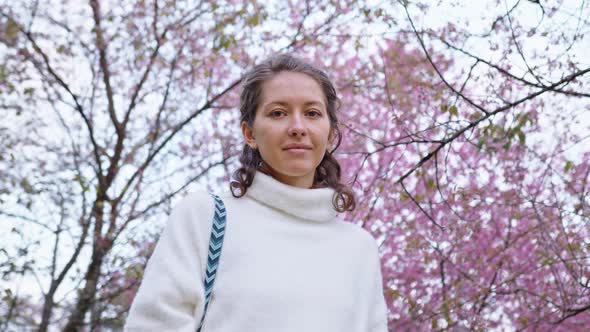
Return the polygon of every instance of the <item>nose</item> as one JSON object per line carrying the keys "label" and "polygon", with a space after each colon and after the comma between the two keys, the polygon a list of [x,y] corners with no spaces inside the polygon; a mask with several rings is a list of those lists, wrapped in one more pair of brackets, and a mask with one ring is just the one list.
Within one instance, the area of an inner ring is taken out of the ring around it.
{"label": "nose", "polygon": [[302,119],[301,115],[297,114],[295,114],[295,115],[291,117],[291,121],[289,122],[288,135],[291,136],[295,137],[300,136],[305,136],[306,134],[307,129],[303,119]]}

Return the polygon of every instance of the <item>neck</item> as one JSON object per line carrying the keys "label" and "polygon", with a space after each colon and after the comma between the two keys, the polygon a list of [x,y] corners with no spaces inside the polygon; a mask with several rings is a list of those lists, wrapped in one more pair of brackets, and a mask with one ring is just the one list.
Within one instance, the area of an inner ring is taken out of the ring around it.
{"label": "neck", "polygon": [[270,175],[278,181],[291,186],[301,188],[309,189],[313,187],[313,175],[315,174],[307,175],[303,176],[305,177],[293,177],[277,174],[272,174]]}
{"label": "neck", "polygon": [[334,190],[331,188],[321,188],[311,189],[292,186],[262,172],[257,172],[250,187],[247,190],[246,195],[264,204],[289,214],[298,218],[322,222],[333,220],[336,216],[337,212],[334,208],[333,204]]}
{"label": "neck", "polygon": [[315,172],[311,172],[307,174],[300,176],[290,176],[278,173],[270,167],[265,165],[260,171],[272,177],[278,181],[284,184],[299,188],[310,189],[314,187],[314,182]]}

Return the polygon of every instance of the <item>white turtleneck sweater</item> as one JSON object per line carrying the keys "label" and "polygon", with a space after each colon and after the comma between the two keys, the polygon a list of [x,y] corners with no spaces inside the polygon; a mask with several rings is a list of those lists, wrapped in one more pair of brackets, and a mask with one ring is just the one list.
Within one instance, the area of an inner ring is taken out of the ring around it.
{"label": "white turtleneck sweater", "polygon": [[[265,174],[258,172],[244,197],[235,198],[230,194],[220,195],[226,205],[227,215],[225,238],[211,300],[203,327],[203,332],[387,332],[386,313],[377,245],[371,235],[355,224],[341,221],[332,205],[333,189],[305,189],[286,185]],[[208,247],[213,215],[213,199],[206,193],[194,193],[183,199],[174,209],[149,261],[141,284],[127,318],[125,331],[195,331],[203,313],[204,303],[203,275],[206,267]]]}

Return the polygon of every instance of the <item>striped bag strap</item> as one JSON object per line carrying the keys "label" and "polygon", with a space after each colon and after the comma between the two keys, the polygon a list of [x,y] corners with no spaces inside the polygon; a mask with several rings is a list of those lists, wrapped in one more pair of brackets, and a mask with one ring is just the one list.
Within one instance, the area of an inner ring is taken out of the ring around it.
{"label": "striped bag strap", "polygon": [[207,263],[207,267],[204,280],[205,296],[205,304],[203,313],[197,332],[201,332],[204,320],[210,301],[213,287],[217,271],[224,238],[226,222],[226,209],[223,202],[219,196],[212,194],[214,201],[214,214],[212,227],[209,244]]}

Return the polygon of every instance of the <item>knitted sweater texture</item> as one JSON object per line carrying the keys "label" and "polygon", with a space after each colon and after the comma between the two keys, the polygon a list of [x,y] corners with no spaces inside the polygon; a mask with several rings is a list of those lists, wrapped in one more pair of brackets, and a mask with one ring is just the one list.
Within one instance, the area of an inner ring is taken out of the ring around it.
{"label": "knitted sweater texture", "polygon": [[[220,195],[227,208],[226,232],[212,297],[203,326],[203,332],[386,332],[386,311],[377,246],[371,235],[357,225],[340,220],[332,206],[333,190],[328,188],[306,189],[289,186],[259,172],[244,197],[235,198],[230,194]],[[141,284],[127,318],[126,331],[195,331],[203,313],[204,301],[203,275],[206,268],[208,244],[214,210],[212,198],[205,192],[189,194],[174,209],[149,261]]]}

